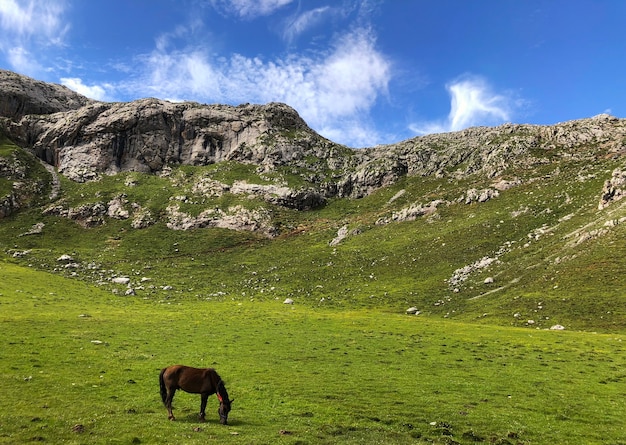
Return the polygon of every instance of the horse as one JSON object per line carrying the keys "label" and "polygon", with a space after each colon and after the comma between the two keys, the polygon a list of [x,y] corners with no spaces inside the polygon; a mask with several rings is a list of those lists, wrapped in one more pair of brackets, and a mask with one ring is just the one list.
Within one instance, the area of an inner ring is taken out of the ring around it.
{"label": "horse", "polygon": [[223,381],[214,368],[195,368],[182,365],[174,365],[162,369],[159,376],[160,386],[160,393],[164,404],[168,411],[168,419],[173,421],[175,418],[172,412],[172,403],[176,390],[180,389],[188,393],[197,394],[201,394],[201,404],[199,416],[199,420],[205,422],[205,413],[208,397],[212,394],[216,394],[220,404],[218,411],[221,425],[227,425],[228,415],[231,409],[232,400],[230,400]]}

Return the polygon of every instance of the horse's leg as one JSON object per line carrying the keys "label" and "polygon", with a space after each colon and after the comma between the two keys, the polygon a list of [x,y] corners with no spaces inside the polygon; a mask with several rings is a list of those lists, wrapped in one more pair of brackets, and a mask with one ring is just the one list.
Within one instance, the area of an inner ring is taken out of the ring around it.
{"label": "horse's leg", "polygon": [[205,420],[205,413],[207,402],[209,395],[208,393],[202,393],[201,396],[201,404],[199,416],[199,420],[204,422]]}
{"label": "horse's leg", "polygon": [[172,411],[172,403],[176,390],[175,388],[170,390],[169,389],[165,403],[166,406],[168,411],[168,419],[173,421],[176,419],[175,418]]}

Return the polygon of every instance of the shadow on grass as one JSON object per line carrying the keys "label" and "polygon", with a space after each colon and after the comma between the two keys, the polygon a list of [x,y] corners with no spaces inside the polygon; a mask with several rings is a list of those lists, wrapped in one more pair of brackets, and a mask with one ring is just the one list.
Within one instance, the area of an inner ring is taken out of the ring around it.
{"label": "shadow on grass", "polygon": [[169,422],[187,424],[194,424],[199,426],[210,427],[214,426],[219,427],[228,427],[245,426],[254,426],[255,423],[247,421],[243,421],[240,419],[229,419],[227,425],[220,424],[219,419],[217,415],[213,418],[207,416],[206,420],[203,421],[199,419],[198,414],[194,413],[184,413],[176,416],[176,420],[172,421],[167,419],[167,412],[164,417],[164,422]]}

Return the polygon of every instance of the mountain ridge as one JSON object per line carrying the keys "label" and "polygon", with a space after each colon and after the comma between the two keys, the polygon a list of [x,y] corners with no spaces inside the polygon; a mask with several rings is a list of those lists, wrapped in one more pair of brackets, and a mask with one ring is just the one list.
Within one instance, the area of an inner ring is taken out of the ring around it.
{"label": "mountain ridge", "polygon": [[[57,112],[30,114],[4,111],[2,125],[6,134],[19,145],[30,149],[41,159],[72,180],[81,181],[97,179],[99,175],[130,171],[158,173],[169,165],[206,165],[227,160],[249,163],[268,171],[287,165],[301,169],[300,175],[317,183],[316,189],[325,197],[362,197],[407,175],[465,175],[480,172],[489,177],[503,175],[520,156],[527,159],[523,162],[542,162],[539,156],[531,155],[531,150],[564,151],[574,156],[585,156],[584,146],[597,145],[609,156],[622,156],[626,150],[626,121],[605,114],[549,126],[522,124],[506,124],[496,127],[476,127],[456,132],[421,136],[396,143],[361,149],[352,149],[325,139],[308,127],[295,110],[285,104],[273,103],[265,105],[206,105],[190,102],[174,103],[152,98],[120,103],[95,102],[80,96],[63,87],[53,86],[21,76],[4,72],[0,79],[0,92],[13,91],[32,82],[32,91],[49,93],[48,102],[61,105],[47,107]],[[0,96],[0,110],[29,110],[29,99],[22,105],[15,105],[14,96],[5,93]]]}
{"label": "mountain ridge", "polygon": [[7,117],[15,120],[30,114],[47,114],[68,111],[79,108],[94,101],[79,94],[62,85],[43,82],[11,71],[0,69],[0,116]]}

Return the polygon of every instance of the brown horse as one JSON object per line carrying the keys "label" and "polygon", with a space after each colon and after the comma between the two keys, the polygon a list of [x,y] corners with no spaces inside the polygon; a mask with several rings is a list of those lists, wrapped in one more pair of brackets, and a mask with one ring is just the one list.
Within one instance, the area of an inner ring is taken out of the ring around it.
{"label": "brown horse", "polygon": [[227,425],[227,421],[233,400],[230,400],[222,379],[213,368],[196,368],[180,365],[174,365],[163,369],[159,375],[161,397],[168,411],[168,419],[175,420],[172,410],[172,402],[177,389],[181,389],[186,392],[201,395],[201,404],[199,418],[201,421],[205,421],[205,413],[208,397],[212,394],[216,394],[220,404],[218,411],[221,424]]}

